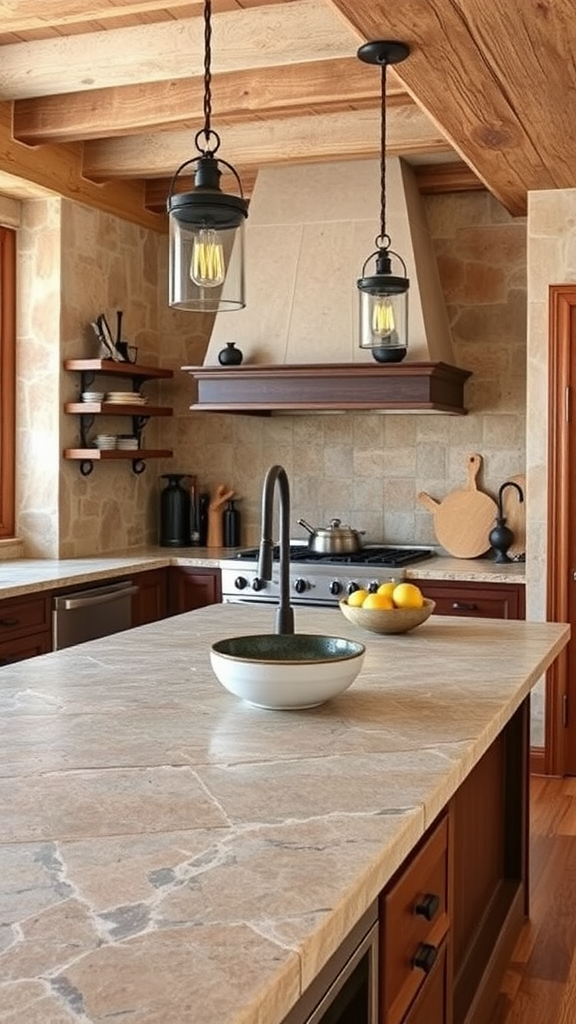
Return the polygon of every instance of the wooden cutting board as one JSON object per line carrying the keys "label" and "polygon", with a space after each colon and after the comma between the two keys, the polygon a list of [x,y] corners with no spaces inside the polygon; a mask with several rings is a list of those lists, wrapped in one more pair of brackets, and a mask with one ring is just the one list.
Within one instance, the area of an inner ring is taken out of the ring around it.
{"label": "wooden cutting board", "polygon": [[507,553],[512,557],[525,554],[526,548],[526,477],[523,473],[507,479],[519,485],[524,496],[524,501],[520,502],[519,496],[515,488],[506,488],[502,493],[502,507],[507,526],[511,529],[514,535],[514,539]]}
{"label": "wooden cutting board", "polygon": [[489,534],[495,524],[497,516],[497,504],[489,495],[477,489],[476,479],[482,465],[482,455],[472,453],[467,460],[467,485],[450,493],[441,501],[437,501],[425,492],[419,492],[418,502],[434,514],[434,527],[438,543],[451,555],[462,558],[475,558],[485,553],[490,549]]}

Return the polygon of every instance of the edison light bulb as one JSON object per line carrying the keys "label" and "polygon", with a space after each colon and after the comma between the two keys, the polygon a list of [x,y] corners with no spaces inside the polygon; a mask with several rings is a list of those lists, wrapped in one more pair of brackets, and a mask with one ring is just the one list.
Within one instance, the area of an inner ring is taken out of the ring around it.
{"label": "edison light bulb", "polygon": [[212,229],[205,228],[200,230],[194,238],[190,270],[190,276],[196,285],[207,287],[216,287],[223,283],[225,276],[225,264],[222,240],[217,232]]}
{"label": "edison light bulb", "polygon": [[373,306],[372,315],[372,334],[378,338],[388,339],[395,335],[396,331],[394,312],[392,304],[389,298],[385,296],[377,299]]}

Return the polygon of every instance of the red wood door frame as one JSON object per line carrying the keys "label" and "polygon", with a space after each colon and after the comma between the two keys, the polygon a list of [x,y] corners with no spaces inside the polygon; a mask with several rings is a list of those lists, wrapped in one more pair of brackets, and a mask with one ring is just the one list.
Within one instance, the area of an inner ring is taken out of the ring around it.
{"label": "red wood door frame", "polygon": [[575,484],[576,448],[576,284],[549,286],[549,362],[547,592],[546,619],[573,623],[573,637],[547,674],[545,706],[545,772],[556,775],[576,774],[576,671],[569,666],[576,665],[576,588],[572,575],[576,565],[576,529],[569,528],[576,520],[576,488]]}

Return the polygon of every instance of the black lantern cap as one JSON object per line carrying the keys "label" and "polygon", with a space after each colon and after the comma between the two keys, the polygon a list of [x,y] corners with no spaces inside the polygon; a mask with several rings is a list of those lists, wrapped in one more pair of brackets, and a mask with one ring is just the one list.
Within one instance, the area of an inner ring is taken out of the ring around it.
{"label": "black lantern cap", "polygon": [[[233,229],[239,226],[248,214],[248,204],[242,195],[229,194],[221,191],[219,185],[221,174],[219,165],[224,164],[237,176],[233,167],[224,161],[215,159],[212,153],[205,153],[182,164],[173,177],[167,203],[167,209],[179,222],[213,227],[217,230]],[[197,164],[194,180],[195,191],[190,192],[173,193],[177,178],[184,169],[193,163]]]}

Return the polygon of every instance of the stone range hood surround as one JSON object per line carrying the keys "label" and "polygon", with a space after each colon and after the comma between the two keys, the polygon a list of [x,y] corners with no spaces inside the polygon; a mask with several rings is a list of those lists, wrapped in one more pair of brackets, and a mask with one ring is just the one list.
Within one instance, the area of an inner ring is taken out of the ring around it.
{"label": "stone range hood surround", "polygon": [[[244,310],[216,315],[203,367],[184,367],[198,380],[198,403],[193,409],[215,409],[241,412],[249,390],[250,398],[246,411],[375,408],[409,411],[412,401],[414,410],[464,413],[463,382],[470,374],[455,367],[450,328],[425,213],[412,168],[396,157],[387,159],[386,218],[393,249],[403,255],[410,281],[409,302],[409,350],[403,364],[376,364],[370,351],[360,349],[357,281],[366,258],[374,249],[379,225],[380,161],[366,160],[264,169],[258,174],[246,227],[247,306]],[[219,367],[218,352],[233,340],[245,356],[242,368]],[[452,373],[451,396],[443,390],[440,402],[431,386]],[[371,375],[378,384],[365,395],[355,381],[364,380],[364,389]],[[298,379],[302,390],[300,402],[288,380]],[[209,371],[222,372],[222,395]],[[338,383],[331,395],[328,383],[330,372]],[[395,390],[401,379],[411,384]],[[238,392],[234,394],[233,379],[238,379]],[[286,392],[282,394],[282,379],[286,379]]]}

